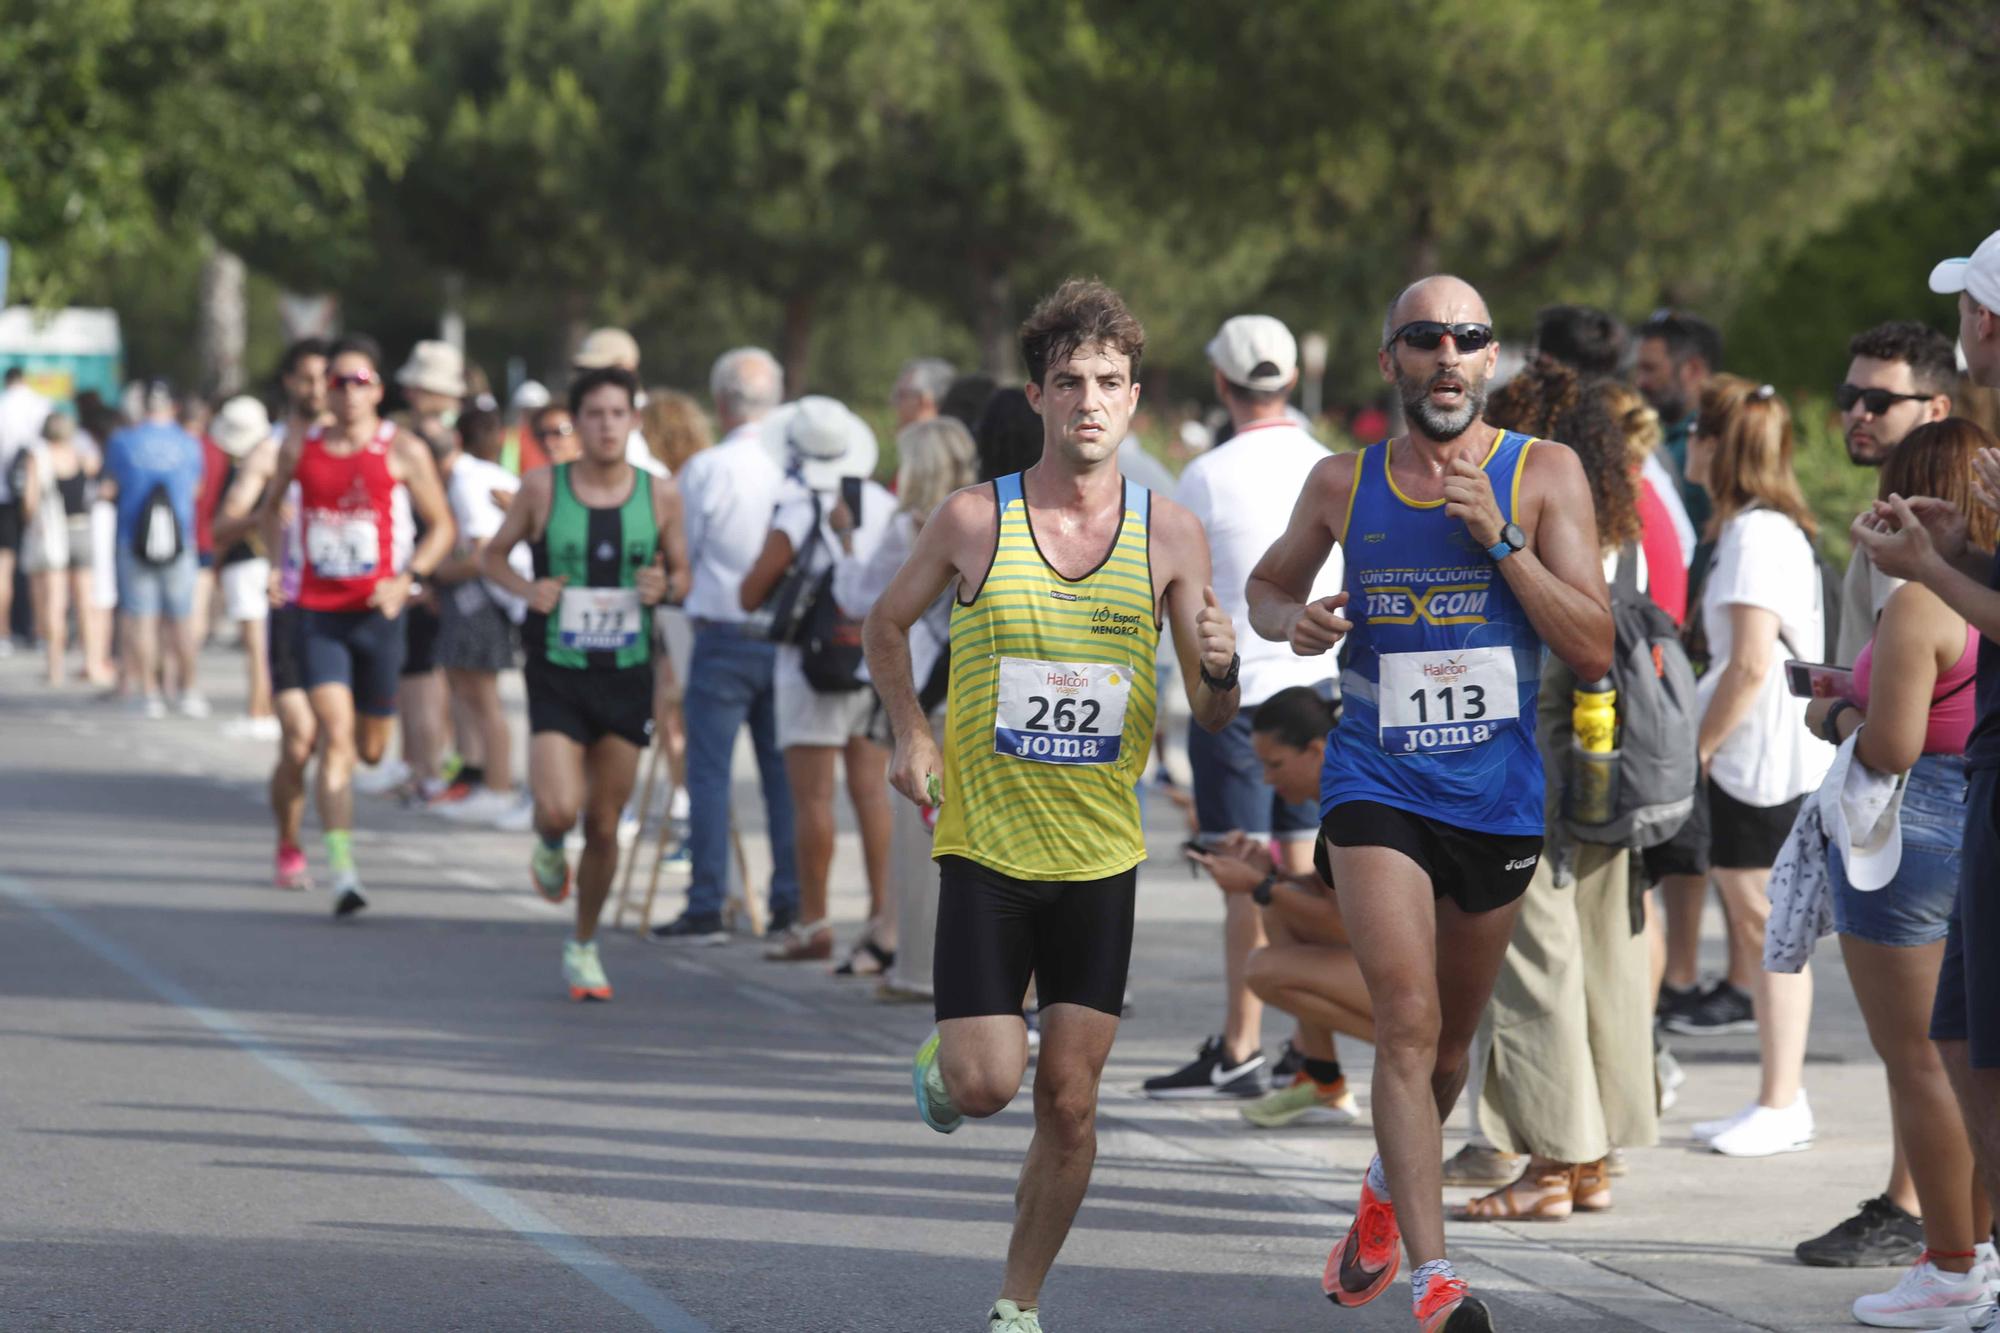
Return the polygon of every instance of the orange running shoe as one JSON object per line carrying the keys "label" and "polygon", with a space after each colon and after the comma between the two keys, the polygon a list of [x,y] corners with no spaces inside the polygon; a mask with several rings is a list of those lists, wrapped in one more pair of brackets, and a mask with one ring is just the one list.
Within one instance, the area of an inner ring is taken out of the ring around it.
{"label": "orange running shoe", "polygon": [[1323,1290],[1329,1299],[1344,1307],[1358,1307],[1372,1301],[1395,1277],[1400,1263],[1400,1234],[1392,1202],[1377,1198],[1364,1177],[1356,1216],[1343,1241],[1332,1249],[1323,1276]]}
{"label": "orange running shoe", "polygon": [[1422,1333],[1492,1333],[1494,1325],[1487,1307],[1478,1299],[1469,1295],[1466,1282],[1456,1277],[1439,1275],[1431,1278],[1415,1308],[1415,1315]]}

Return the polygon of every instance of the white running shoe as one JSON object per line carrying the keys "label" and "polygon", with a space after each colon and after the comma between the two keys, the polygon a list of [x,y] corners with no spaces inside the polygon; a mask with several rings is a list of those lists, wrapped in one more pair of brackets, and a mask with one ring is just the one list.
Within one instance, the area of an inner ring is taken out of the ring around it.
{"label": "white running shoe", "polygon": [[1988,1283],[1996,1289],[1996,1294],[2000,1294],[2000,1251],[1992,1241],[1982,1241],[1975,1245],[1974,1271],[1981,1272]]}
{"label": "white running shoe", "polygon": [[525,792],[513,798],[503,798],[504,803],[490,822],[490,826],[499,831],[522,833],[530,832],[533,828],[534,805],[532,799]]}
{"label": "white running shoe", "polygon": [[211,716],[212,710],[207,698],[197,690],[187,690],[182,693],[176,704],[177,709],[183,717],[195,720],[205,720]]}
{"label": "white running shoe", "polygon": [[515,804],[513,797],[480,787],[459,801],[430,805],[429,812],[450,822],[491,826],[492,822]]}
{"label": "white running shoe", "polygon": [[1745,1116],[1708,1140],[1708,1145],[1714,1152],[1733,1157],[1763,1157],[1810,1148],[1814,1135],[1814,1120],[1805,1094],[1802,1089],[1791,1107],[1780,1109],[1757,1105]]}
{"label": "white running shoe", "polygon": [[1759,1106],[1754,1100],[1726,1117],[1694,1123],[1689,1131],[1695,1143],[1706,1145],[1718,1135],[1747,1119]]}
{"label": "white running shoe", "polygon": [[336,920],[346,918],[366,908],[368,904],[356,871],[351,868],[335,873],[332,880],[332,913]]}
{"label": "white running shoe", "polygon": [[357,767],[352,777],[352,788],[356,793],[372,796],[384,794],[406,782],[410,776],[409,766],[399,759],[392,761],[386,761],[374,767]]}
{"label": "white running shoe", "polygon": [[1897,1284],[1886,1293],[1864,1295],[1854,1302],[1852,1310],[1855,1320],[1871,1327],[1914,1329],[1961,1326],[1967,1316],[1989,1302],[1983,1271],[1977,1267],[1963,1275],[1938,1269],[1925,1255],[1905,1272]]}
{"label": "white running shoe", "polygon": [[122,703],[123,711],[132,716],[152,720],[164,719],[169,713],[165,701],[159,696],[133,696]]}

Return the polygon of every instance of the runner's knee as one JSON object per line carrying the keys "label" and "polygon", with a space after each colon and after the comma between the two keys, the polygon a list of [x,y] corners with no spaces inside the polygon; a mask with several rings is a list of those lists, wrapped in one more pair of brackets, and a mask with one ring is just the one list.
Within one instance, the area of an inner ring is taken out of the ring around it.
{"label": "runner's knee", "polygon": [[1441,1019],[1438,1000],[1434,991],[1414,987],[1377,998],[1374,1006],[1378,1059],[1400,1059],[1418,1062],[1429,1068],[1435,1064],[1441,1030]]}
{"label": "runner's knee", "polygon": [[996,1114],[1010,1104],[1018,1088],[1018,1080],[1010,1081],[994,1071],[972,1070],[951,1080],[949,1090],[953,1104],[962,1114],[975,1118],[984,1118]]}

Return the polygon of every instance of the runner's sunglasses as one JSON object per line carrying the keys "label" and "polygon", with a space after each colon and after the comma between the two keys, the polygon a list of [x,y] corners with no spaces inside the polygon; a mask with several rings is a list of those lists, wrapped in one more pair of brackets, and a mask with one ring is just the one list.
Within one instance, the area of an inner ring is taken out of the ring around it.
{"label": "runner's sunglasses", "polygon": [[330,376],[328,380],[329,389],[337,391],[348,387],[363,387],[380,382],[375,374],[368,371],[357,371],[344,374]]}
{"label": "runner's sunglasses", "polygon": [[1426,320],[1407,323],[1396,330],[1389,340],[1390,345],[1401,342],[1414,349],[1427,351],[1437,349],[1446,335],[1451,336],[1460,353],[1471,353],[1483,350],[1495,340],[1491,325],[1467,322],[1449,324]]}
{"label": "runner's sunglasses", "polygon": [[1929,399],[1935,395],[1918,393],[1897,393],[1880,388],[1862,388],[1851,383],[1844,383],[1836,390],[1835,397],[1839,409],[1843,412],[1850,411],[1858,401],[1864,406],[1868,414],[1879,416],[1889,410],[1893,403],[1900,401],[1920,401]]}

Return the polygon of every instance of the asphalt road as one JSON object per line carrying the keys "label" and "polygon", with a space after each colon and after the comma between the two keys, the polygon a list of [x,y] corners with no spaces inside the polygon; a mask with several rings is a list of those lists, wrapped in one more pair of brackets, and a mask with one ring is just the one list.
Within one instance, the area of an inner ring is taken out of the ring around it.
{"label": "asphalt road", "polygon": [[[607,937],[614,1004],[572,1006],[556,973],[564,919],[526,889],[526,837],[469,831],[364,799],[356,847],[375,905],[361,920],[334,924],[322,898],[270,889],[265,746],[223,740],[217,723],[134,721],[79,694],[47,691],[18,655],[0,673],[0,1330],[455,1329],[975,1330],[995,1292],[1029,1120],[1020,1108],[941,1140],[910,1109],[907,1055],[930,1025],[922,1008],[876,1003],[869,984],[763,962],[748,944],[689,952]],[[1135,1003],[1108,1072],[1097,1178],[1042,1303],[1050,1333],[1410,1328],[1402,1287],[1358,1313],[1329,1307],[1317,1283],[1371,1150],[1367,1126],[1257,1134],[1225,1107],[1171,1107],[1136,1097],[1138,1080],[1180,1061],[1219,1017],[1216,894],[1168,859],[1182,834],[1163,802],[1150,815],[1156,861],[1142,879]],[[1808,1082],[1822,1121],[1813,1152],[1739,1163],[1688,1150],[1686,1125],[1737,1106],[1755,1084],[1750,1039],[1682,1045],[1692,1078],[1660,1149],[1636,1153],[1612,1212],[1563,1224],[1453,1229],[1454,1257],[1512,1330],[1791,1330],[1847,1327],[1847,1303],[1896,1275],[1799,1269],[1788,1251],[1882,1188],[1887,1106],[1837,958],[1825,949]],[[836,917],[861,916],[851,839],[843,839]],[[212,651],[205,662],[219,704],[228,705],[235,659]],[[1367,1047],[1343,1052],[1366,1101]]]}

